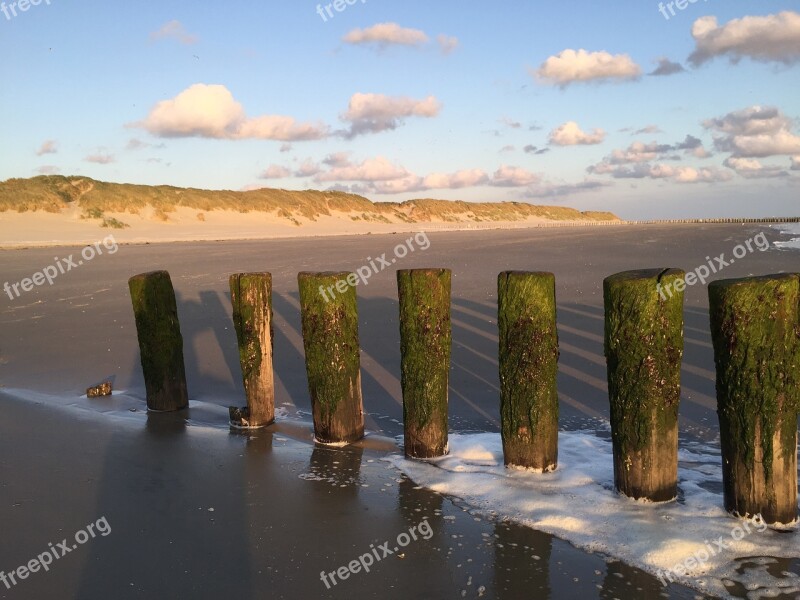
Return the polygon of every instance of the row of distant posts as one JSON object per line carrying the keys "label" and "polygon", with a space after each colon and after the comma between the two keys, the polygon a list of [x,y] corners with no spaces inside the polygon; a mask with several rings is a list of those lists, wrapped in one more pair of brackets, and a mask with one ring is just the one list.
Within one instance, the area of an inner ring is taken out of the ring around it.
{"label": "row of distant posts", "polygon": [[[715,281],[708,286],[721,440],[725,508],[737,516],[761,515],[767,523],[790,523],[797,518],[797,418],[800,407],[800,274],[785,274]],[[669,502],[677,496],[678,416],[683,339],[683,272],[674,268],[623,272],[604,279],[605,340],[616,489],[630,498]],[[508,271],[498,276],[498,307],[501,432],[506,465],[548,472],[557,467],[559,406],[556,381],[559,355],[556,321],[555,277],[552,273]],[[405,453],[409,458],[432,458],[448,453],[448,387],[451,345],[451,272],[446,269],[414,269],[397,271],[400,319],[401,367]],[[303,273],[298,274],[305,358],[316,440],[327,444],[352,443],[364,435],[356,293],[345,272]],[[167,271],[136,275],[129,283],[138,332],[149,410],[179,410],[187,405],[182,343],[173,288]],[[230,287],[247,407],[231,409],[232,423],[261,428],[274,421],[272,284],[269,272],[231,275]],[[319,290],[340,291],[329,298]]]}

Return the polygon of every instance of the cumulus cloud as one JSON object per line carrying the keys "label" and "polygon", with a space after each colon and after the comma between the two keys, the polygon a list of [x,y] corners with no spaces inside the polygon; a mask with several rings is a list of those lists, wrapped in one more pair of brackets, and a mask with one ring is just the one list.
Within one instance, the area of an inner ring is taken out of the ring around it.
{"label": "cumulus cloud", "polygon": [[87,162],[104,165],[109,164],[115,162],[115,157],[109,153],[103,152],[99,152],[87,156],[83,159]]}
{"label": "cumulus cloud", "polygon": [[549,136],[550,143],[554,145],[563,146],[588,145],[594,145],[602,143],[607,133],[601,129],[595,129],[591,132],[583,132],[575,121],[569,121],[552,131]]}
{"label": "cumulus cloud", "polygon": [[519,167],[502,165],[491,177],[483,169],[465,169],[452,172],[436,172],[425,175],[418,175],[382,156],[366,159],[359,163],[352,162],[346,154],[340,153],[329,156],[321,162],[329,167],[313,176],[316,183],[331,183],[331,189],[350,191],[363,194],[394,194],[441,189],[459,189],[484,185],[500,187],[524,187],[540,182],[539,176]]}
{"label": "cumulus cloud", "polygon": [[719,56],[728,56],[733,63],[746,57],[763,62],[778,62],[790,64],[800,61],[800,14],[792,11],[784,11],[777,14],[762,16],[747,16],[733,20],[724,25],[720,26],[715,16],[704,16],[693,23],[692,33],[696,46],[688,60],[696,67]]}
{"label": "cumulus cloud", "polygon": [[653,71],[648,74],[651,76],[668,76],[683,72],[686,70],[680,63],[673,62],[666,58],[663,57],[657,60],[657,66]]}
{"label": "cumulus cloud", "polygon": [[354,164],[349,161],[341,161],[329,170],[318,173],[313,180],[317,182],[354,181],[371,182],[401,179],[411,174],[406,169],[396,165],[384,157],[379,156],[372,159],[367,159],[359,164]]}
{"label": "cumulus cloud", "polygon": [[311,177],[316,175],[321,172],[320,166],[311,159],[306,159],[295,172],[294,175],[297,177]]}
{"label": "cumulus cloud", "polygon": [[155,41],[163,39],[173,39],[183,44],[189,45],[195,43],[199,40],[195,35],[189,34],[181,23],[177,20],[171,20],[155,31],[150,34],[150,40]]}
{"label": "cumulus cloud", "polygon": [[272,164],[263,171],[259,176],[260,179],[282,179],[287,178],[291,176],[291,171],[287,168],[276,164]]}
{"label": "cumulus cloud", "polygon": [[626,54],[611,55],[607,52],[588,52],[583,49],[576,50],[566,49],[559,54],[548,58],[534,74],[540,82],[565,87],[576,82],[598,82],[625,81],[639,78],[641,74],[641,68]]}
{"label": "cumulus cloud", "polygon": [[350,129],[340,133],[346,138],[351,139],[362,134],[379,132],[396,129],[408,117],[432,118],[437,116],[443,107],[433,95],[421,100],[404,97],[392,97],[380,94],[372,94],[356,93],[351,97],[347,111],[340,116],[342,120],[350,123]]}
{"label": "cumulus cloud", "polygon": [[172,99],[162,101],[156,104],[144,120],[132,125],[142,128],[159,137],[200,137],[216,139],[256,139],[286,141],[315,140],[328,136],[328,128],[321,123],[302,123],[289,116],[268,115],[249,118],[240,103],[236,101],[230,91],[223,85],[194,84]]}
{"label": "cumulus cloud", "polygon": [[776,108],[770,107],[753,106],[748,108],[732,112],[724,116],[704,121],[703,126],[721,135],[717,135],[714,140],[715,146],[720,151],[731,152],[734,157],[761,158],[782,155],[792,156],[800,153],[800,136],[793,133],[793,121]]}
{"label": "cumulus cloud", "polygon": [[372,44],[384,48],[390,45],[419,46],[426,44],[429,40],[428,36],[422,31],[416,29],[404,28],[396,23],[390,22],[385,23],[380,23],[368,28],[362,29],[357,28],[347,33],[343,38],[344,43],[357,45],[364,44]]}
{"label": "cumulus cloud", "polygon": [[729,181],[733,177],[731,173],[714,167],[707,168],[685,167],[676,167],[671,165],[642,163],[629,166],[604,162],[587,168],[588,172],[596,174],[605,174],[617,179],[642,179],[646,178],[668,180],[678,183],[711,183]]}
{"label": "cumulus cloud", "polygon": [[345,151],[337,152],[338,153],[329,154],[322,162],[326,165],[333,167],[341,167],[350,164],[350,160],[349,159],[350,153]]}
{"label": "cumulus cloud", "polygon": [[482,169],[467,169],[448,174],[436,173],[426,176],[423,181],[425,189],[457,189],[485,184],[490,180],[487,175]]}
{"label": "cumulus cloud", "polygon": [[57,153],[58,149],[58,145],[56,141],[48,139],[44,141],[36,152],[36,156],[42,156],[48,154],[53,154]]}
{"label": "cumulus cloud", "polygon": [[498,187],[524,187],[539,182],[541,177],[521,167],[509,166],[503,165],[493,175],[489,184]]}
{"label": "cumulus cloud", "polygon": [[785,169],[778,166],[764,166],[758,159],[729,157],[725,160],[723,164],[743,177],[750,179],[768,178],[785,177],[790,175]]}
{"label": "cumulus cloud", "polygon": [[59,167],[52,165],[44,165],[37,168],[36,172],[43,175],[52,175],[60,173],[62,171]]}
{"label": "cumulus cloud", "polygon": [[437,41],[439,45],[440,49],[443,54],[447,55],[451,53],[457,49],[459,45],[459,41],[457,37],[441,34],[437,36]]}

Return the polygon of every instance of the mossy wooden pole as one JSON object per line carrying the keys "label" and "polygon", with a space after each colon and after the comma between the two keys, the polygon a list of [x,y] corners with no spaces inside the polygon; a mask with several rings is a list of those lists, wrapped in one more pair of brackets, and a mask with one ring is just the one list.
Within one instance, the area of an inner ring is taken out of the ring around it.
{"label": "mossy wooden pole", "polygon": [[316,441],[328,444],[355,442],[364,436],[364,418],[362,400],[357,304],[355,286],[347,282],[357,278],[354,274],[343,272],[310,273],[302,272],[298,276],[306,367],[310,392]]}
{"label": "mossy wooden pole", "polygon": [[788,274],[715,281],[709,285],[710,318],[716,366],[716,383],[722,454],[725,509],[741,516],[760,514],[767,523],[789,523],[797,517],[797,417],[800,403],[800,275]]}
{"label": "mossy wooden pole", "polygon": [[451,320],[450,315],[451,271],[446,269],[417,269],[397,271],[399,301],[401,350],[401,381],[403,400],[405,455],[414,458],[429,458],[446,455],[448,447],[448,392],[451,346]]}
{"label": "mossy wooden pole", "polygon": [[146,390],[148,409],[162,411],[175,411],[186,407],[188,403],[183,350],[183,340],[180,329],[174,291],[168,271],[155,271],[134,276],[129,279],[129,287],[135,318]]}
{"label": "mossy wooden pole", "polygon": [[683,351],[683,271],[675,269],[654,269],[623,272],[604,279],[605,327],[605,352],[607,366],[614,461],[615,486],[622,493],[632,498],[666,502],[677,497],[678,412],[680,397],[680,376]]}
{"label": "mossy wooden pole", "polygon": [[554,470],[557,466],[558,446],[558,420],[559,410],[557,388],[558,356],[558,337],[556,325],[555,277],[552,273],[511,271],[501,273],[498,278],[499,363],[501,395],[501,428],[505,464],[530,468],[546,472]]}
{"label": "mossy wooden pole", "polygon": [[246,415],[241,415],[237,424],[251,427],[260,427],[273,423],[275,414],[274,401],[273,345],[272,316],[272,279],[270,273],[239,273],[231,276],[229,281],[232,305],[233,320],[238,342],[239,354],[247,405]]}

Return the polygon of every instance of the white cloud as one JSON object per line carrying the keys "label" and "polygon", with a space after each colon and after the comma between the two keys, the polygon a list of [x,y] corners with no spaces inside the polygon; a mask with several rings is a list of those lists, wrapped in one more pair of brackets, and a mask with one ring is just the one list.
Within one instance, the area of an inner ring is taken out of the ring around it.
{"label": "white cloud", "polygon": [[448,174],[438,173],[429,175],[424,178],[423,183],[426,189],[457,189],[479,185],[487,183],[489,179],[486,173],[480,169],[467,169]]}
{"label": "white cloud", "polygon": [[605,81],[622,81],[636,79],[641,75],[641,69],[627,54],[612,55],[607,52],[588,52],[583,49],[576,50],[566,49],[559,54],[548,58],[534,74],[539,81],[563,87],[576,82]]}
{"label": "white cloud", "polygon": [[100,152],[86,156],[84,159],[87,162],[106,165],[115,162],[115,157],[112,155],[105,152]]}
{"label": "white cloud", "polygon": [[287,178],[291,176],[291,171],[287,168],[276,164],[272,164],[263,171],[259,176],[260,179],[282,179]]}
{"label": "white cloud", "polygon": [[606,174],[618,179],[642,179],[647,178],[669,180],[676,183],[711,183],[729,181],[733,176],[730,172],[713,167],[705,168],[688,167],[682,166],[676,167],[671,165],[661,164],[638,163],[631,166],[604,162],[586,169],[589,173]]}
{"label": "white cloud", "polygon": [[540,177],[534,173],[520,167],[503,165],[498,169],[494,173],[491,180],[490,185],[497,187],[523,187],[540,182]]}
{"label": "white cloud", "polygon": [[58,149],[58,143],[54,140],[45,140],[40,147],[36,152],[36,156],[42,156],[48,154],[53,154],[57,153]]}
{"label": "white cloud", "polygon": [[591,132],[583,132],[575,121],[569,121],[552,131],[549,136],[550,143],[559,146],[592,145],[600,144],[605,140],[606,133],[603,129],[595,129]]}
{"label": "white cloud", "polygon": [[724,161],[724,165],[733,170],[743,177],[749,179],[785,177],[790,174],[784,169],[777,166],[763,166],[758,159],[730,157]]}
{"label": "white cloud", "polygon": [[800,170],[800,155],[796,156],[791,157],[791,170]]}
{"label": "white cloud", "polygon": [[457,37],[441,34],[437,36],[437,41],[439,45],[441,52],[446,55],[451,53],[459,47],[459,41]]}
{"label": "white cloud", "polygon": [[320,173],[321,169],[319,165],[310,159],[306,159],[295,172],[295,177],[311,177]]}
{"label": "white cloud", "polygon": [[343,41],[350,44],[374,44],[380,47],[384,47],[391,45],[420,46],[426,44],[429,40],[428,36],[422,31],[416,29],[404,28],[396,23],[388,22],[386,23],[380,23],[368,28],[362,29],[357,28],[349,32],[343,37]]}
{"label": "white cloud", "polygon": [[143,121],[132,124],[160,137],[201,137],[217,139],[257,139],[287,141],[311,140],[322,139],[328,135],[328,127],[318,123],[299,123],[293,117],[272,115],[249,118],[240,103],[236,101],[230,91],[223,85],[194,84],[172,99],[158,102]]}
{"label": "white cloud", "polygon": [[774,107],[753,106],[748,108],[732,112],[722,117],[705,120],[702,126],[724,135],[715,137],[715,145],[719,150],[730,152],[736,157],[762,158],[772,156],[785,155],[790,156],[800,154],[800,136],[793,133],[793,122],[778,109]]}
{"label": "white cloud", "polygon": [[333,167],[340,167],[345,166],[350,164],[349,156],[351,152],[343,151],[338,153],[329,154],[322,162],[327,165]]}
{"label": "white cloud", "polygon": [[171,20],[163,25],[162,27],[150,34],[151,41],[154,41],[162,39],[173,39],[179,41],[180,43],[189,45],[197,42],[198,38],[194,35],[188,33],[180,22],[176,20]]}
{"label": "white cloud", "polygon": [[379,156],[372,159],[367,159],[359,164],[354,164],[347,162],[334,167],[327,171],[318,173],[313,180],[317,182],[356,181],[371,182],[401,179],[411,174],[406,169],[395,165],[385,157]]}
{"label": "white cloud", "polygon": [[36,172],[43,175],[52,175],[60,173],[62,171],[59,167],[52,165],[44,165],[37,168]]}
{"label": "white cloud", "polygon": [[374,133],[395,129],[402,123],[404,118],[411,117],[432,118],[437,116],[443,107],[433,95],[421,100],[404,97],[392,97],[380,94],[372,94],[356,93],[351,97],[347,111],[340,116],[343,121],[351,123],[350,129],[342,133],[346,138],[351,139],[359,135],[367,133]]}
{"label": "white cloud", "polygon": [[698,66],[719,56],[729,56],[734,63],[746,57],[763,62],[779,62],[790,64],[800,61],[800,14],[792,11],[784,11],[777,14],[762,16],[747,16],[733,20],[722,26],[718,24],[717,18],[713,16],[704,16],[693,23],[692,32],[696,46],[688,60],[694,65]]}

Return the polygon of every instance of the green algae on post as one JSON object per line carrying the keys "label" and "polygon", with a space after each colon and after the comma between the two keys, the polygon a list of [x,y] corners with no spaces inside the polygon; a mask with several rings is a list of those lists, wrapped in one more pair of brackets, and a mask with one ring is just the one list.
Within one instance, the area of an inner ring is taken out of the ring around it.
{"label": "green algae on post", "polygon": [[718,411],[723,462],[723,482],[726,510],[740,516],[760,514],[767,523],[789,523],[797,519],[797,415],[800,408],[800,274],[783,274],[715,281],[709,287],[710,317],[715,359]]}
{"label": "green algae on post", "polygon": [[505,464],[534,469],[544,472],[552,471],[557,467],[559,409],[557,389],[558,358],[559,354],[556,320],[555,278],[552,273],[507,271],[498,275],[498,310],[501,431]]}
{"label": "green algae on post", "polygon": [[401,346],[401,380],[403,399],[405,455],[414,458],[431,458],[446,454],[448,442],[448,390],[451,348],[451,321],[450,317],[451,271],[447,269],[416,269],[397,271]]}
{"label": "green algae on post", "polygon": [[[651,269],[622,272],[604,279],[605,329],[604,350],[606,355],[614,461],[615,485],[618,491],[632,498],[667,502],[677,496],[678,411],[681,391],[680,379],[683,350],[683,284],[684,271],[676,269]],[[664,289],[672,290],[669,295],[659,292]]]}
{"label": "green algae on post", "polygon": [[[316,441],[329,444],[356,442],[364,436],[364,424],[360,369],[360,355],[356,290],[352,285],[342,286],[352,274],[345,272],[328,272],[318,273],[300,272],[298,277],[306,368],[311,399]],[[337,293],[331,298],[321,292],[338,284]]]}
{"label": "green algae on post", "polygon": [[129,287],[136,324],[146,391],[148,409],[162,411],[175,411],[186,407],[188,402],[183,351],[183,339],[181,334],[174,291],[168,271],[155,271],[134,276],[129,279]]}
{"label": "green algae on post", "polygon": [[247,402],[245,414],[237,413],[238,419],[237,425],[243,425],[249,427],[261,427],[274,422],[273,328],[272,321],[272,279],[270,273],[240,273],[232,275],[229,280],[233,312],[232,316],[237,337],[243,381]]}

